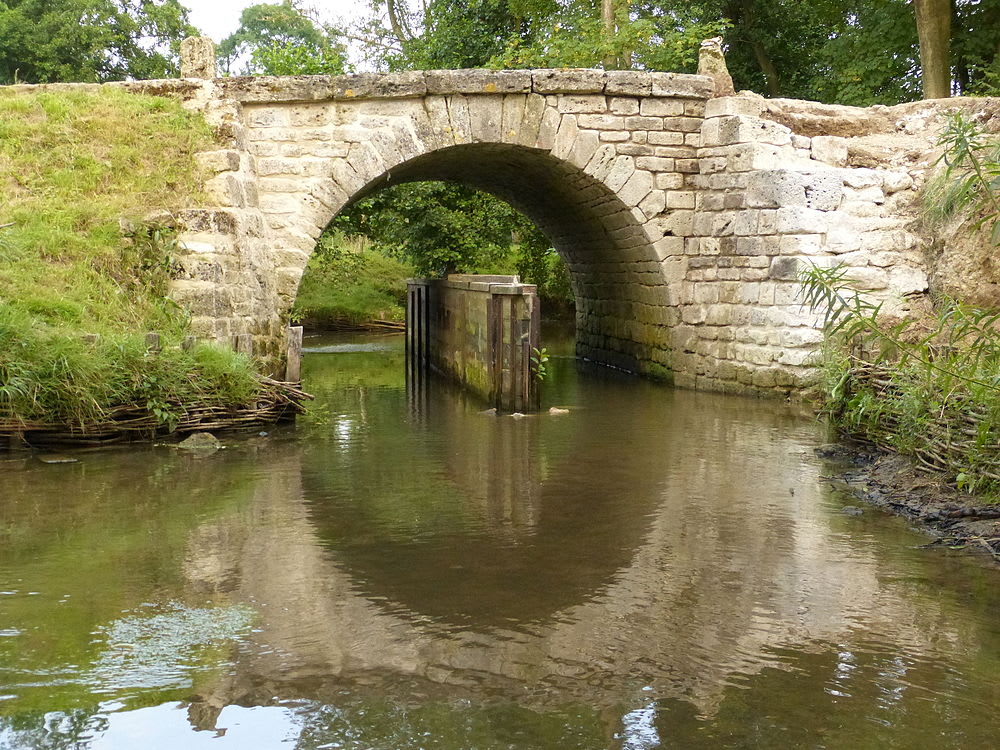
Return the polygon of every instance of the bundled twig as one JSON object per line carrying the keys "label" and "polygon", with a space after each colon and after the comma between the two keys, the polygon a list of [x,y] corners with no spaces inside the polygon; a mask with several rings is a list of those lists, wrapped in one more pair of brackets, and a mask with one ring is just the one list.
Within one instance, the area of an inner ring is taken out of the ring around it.
{"label": "bundled twig", "polygon": [[149,439],[169,433],[183,434],[200,431],[255,429],[289,419],[304,411],[304,401],[314,398],[296,384],[260,377],[261,390],[252,404],[229,407],[210,405],[190,405],[176,404],[178,416],[177,421],[167,424],[153,413],[148,406],[136,404],[122,405],[106,410],[101,419],[81,425],[24,421],[13,417],[0,416],[0,439],[0,447],[7,443],[20,440],[31,445],[99,445]]}
{"label": "bundled twig", "polygon": [[974,473],[980,482],[1000,483],[1000,437],[993,421],[975,402],[964,400],[957,394],[952,394],[951,403],[942,406],[942,413],[939,419],[922,421],[920,432],[913,432],[901,424],[898,412],[887,405],[899,402],[903,394],[897,371],[888,365],[852,357],[847,375],[849,393],[842,394],[842,399],[849,400],[851,394],[867,392],[871,394],[876,402],[886,406],[863,423],[864,436],[880,445],[891,446],[899,441],[899,436],[905,433],[909,442],[913,444],[913,454],[920,468],[930,471],[944,472],[954,476],[973,470],[969,460],[974,457]]}

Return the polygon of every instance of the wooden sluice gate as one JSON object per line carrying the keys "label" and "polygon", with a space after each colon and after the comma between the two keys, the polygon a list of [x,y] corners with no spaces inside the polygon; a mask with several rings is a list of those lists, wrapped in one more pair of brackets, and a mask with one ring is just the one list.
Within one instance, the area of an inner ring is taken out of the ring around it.
{"label": "wooden sluice gate", "polygon": [[407,377],[413,391],[424,391],[427,373],[435,372],[459,384],[502,412],[522,412],[537,409],[539,402],[538,380],[532,358],[540,343],[540,310],[536,286],[519,283],[518,276],[452,275],[442,280],[412,279],[408,281],[406,339]]}

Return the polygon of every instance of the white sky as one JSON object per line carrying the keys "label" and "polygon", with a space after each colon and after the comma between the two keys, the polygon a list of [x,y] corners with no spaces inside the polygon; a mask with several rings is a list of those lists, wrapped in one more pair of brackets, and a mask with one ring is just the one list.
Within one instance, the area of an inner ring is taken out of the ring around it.
{"label": "white sky", "polygon": [[[258,4],[269,0],[181,0],[182,4],[189,8],[191,23],[218,43],[238,28],[240,14],[243,9],[251,5]],[[366,0],[312,0],[308,5],[316,8],[324,21],[335,22],[339,20],[354,21],[368,10],[369,5]],[[275,3],[281,0],[270,0]]]}

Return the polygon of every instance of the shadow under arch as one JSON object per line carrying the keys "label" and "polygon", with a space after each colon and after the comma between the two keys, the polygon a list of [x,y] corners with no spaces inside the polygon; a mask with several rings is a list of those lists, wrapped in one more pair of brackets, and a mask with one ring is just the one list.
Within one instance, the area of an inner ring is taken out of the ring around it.
{"label": "shadow under arch", "polygon": [[657,238],[650,236],[649,225],[641,209],[629,207],[617,193],[629,175],[619,179],[600,166],[591,171],[604,175],[605,182],[545,150],[512,144],[480,142],[441,147],[391,166],[382,165],[383,171],[351,194],[337,213],[389,185],[407,182],[430,181],[453,182],[494,195],[521,211],[541,229],[568,266],[576,303],[578,355],[634,372],[645,370],[649,361],[663,361],[669,349],[668,296],[655,246]]}

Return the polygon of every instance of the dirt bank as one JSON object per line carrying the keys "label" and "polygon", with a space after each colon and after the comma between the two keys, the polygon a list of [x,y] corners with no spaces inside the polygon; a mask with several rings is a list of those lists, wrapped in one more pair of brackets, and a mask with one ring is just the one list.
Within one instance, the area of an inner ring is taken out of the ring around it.
{"label": "dirt bank", "polygon": [[912,461],[904,456],[881,451],[870,445],[848,440],[816,448],[817,455],[838,462],[844,469],[830,478],[835,485],[862,501],[912,520],[918,527],[937,537],[934,543],[979,548],[1000,563],[1000,504],[991,504],[950,486],[939,476],[916,469]]}

